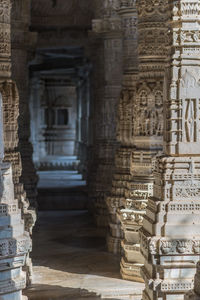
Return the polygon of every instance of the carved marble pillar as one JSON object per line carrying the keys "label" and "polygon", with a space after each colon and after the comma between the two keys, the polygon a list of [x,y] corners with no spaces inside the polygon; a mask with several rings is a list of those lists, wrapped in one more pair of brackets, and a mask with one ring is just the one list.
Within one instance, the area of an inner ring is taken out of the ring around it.
{"label": "carved marble pillar", "polygon": [[34,47],[35,37],[34,33],[29,32],[30,14],[30,0],[14,0],[12,7],[12,73],[12,77],[16,82],[18,88],[20,100],[19,103],[19,150],[21,155],[22,161],[22,172],[20,180],[24,185],[29,202],[34,207],[36,206],[37,184],[37,177],[35,169],[32,158],[33,151],[32,146],[29,140],[30,136],[30,128],[29,97],[29,84],[28,80],[29,78],[28,67],[29,51],[31,47]]}
{"label": "carved marble pillar", "polygon": [[140,232],[141,240],[141,250],[146,260],[142,272],[146,287],[143,296],[143,300],[170,299],[183,300],[186,291],[193,288],[195,272],[200,253],[200,219],[199,215],[200,199],[200,122],[199,117],[200,101],[199,97],[200,91],[200,37],[199,33],[200,27],[200,4],[198,0],[181,0],[177,1],[169,1],[170,22],[169,20],[171,46],[169,50],[168,66],[165,74],[164,97],[164,154],[155,163],[155,180],[153,197],[148,200],[147,213],[144,219],[143,228]]}
{"label": "carved marble pillar", "polygon": [[93,143],[93,162],[89,177],[90,195],[95,200],[95,210],[96,222],[98,226],[107,226],[108,222],[108,214],[105,201],[105,198],[110,188],[114,166],[114,156],[117,145],[116,136],[116,122],[117,108],[121,87],[122,65],[122,46],[121,23],[120,19],[112,9],[116,7],[106,2],[110,1],[106,1],[104,18],[93,20],[93,31],[91,34],[91,39],[94,46],[95,56],[93,56],[94,72],[93,84],[95,104],[93,110],[93,119],[96,123],[95,124]]}
{"label": "carved marble pillar", "polygon": [[[4,137],[5,149],[5,154],[4,161],[12,163],[13,173],[13,178],[15,197],[18,201],[19,207],[22,211],[22,216],[24,220],[25,224],[25,230],[31,233],[35,220],[35,210],[28,209],[30,204],[26,198],[26,193],[24,192],[23,185],[18,178],[20,178],[22,169],[21,164],[21,157],[18,148],[18,123],[17,121],[19,113],[19,100],[18,91],[15,83],[11,79],[11,46],[10,21],[11,23],[10,12],[11,7],[10,5],[10,1],[1,1],[0,4],[1,15],[0,19],[1,27],[2,35],[1,33],[2,38],[0,42],[2,46],[1,45],[0,60],[0,93],[2,94],[3,104]],[[29,281],[31,278],[31,263],[28,255],[26,256],[27,280]]]}
{"label": "carved marble pillar", "polygon": [[118,13],[121,17],[123,34],[123,85],[118,108],[117,131],[117,138],[121,146],[117,149],[115,157],[115,170],[112,181],[112,187],[109,195],[106,200],[107,205],[109,212],[109,223],[110,231],[107,238],[108,251],[115,253],[119,253],[121,250],[121,241],[122,235],[121,224],[117,216],[117,209],[123,205],[125,198],[125,190],[127,182],[131,181],[130,164],[131,152],[133,148],[133,109],[135,94],[135,86],[137,79],[137,69],[138,65],[137,60],[137,14],[135,1],[131,0],[127,1],[121,1]]}
{"label": "carved marble pillar", "polygon": [[[1,151],[0,162],[0,222],[1,226],[0,235],[0,298],[6,300],[14,299],[18,300],[22,300],[22,290],[26,285],[26,279],[25,275],[22,271],[22,267],[28,264],[28,253],[31,249],[31,242],[29,233],[24,231],[24,222],[21,218],[21,212],[19,208],[22,207],[24,212],[27,208],[24,199],[24,193],[21,193],[21,198],[16,197],[20,194],[22,187],[17,179],[20,175],[20,155],[17,150],[18,140],[17,130],[18,130],[17,122],[18,112],[18,95],[16,85],[11,79],[11,36],[10,32],[11,26],[11,19],[10,15],[11,11],[11,0],[0,0],[0,23],[1,27],[0,44],[0,95],[1,93],[0,117],[1,131],[3,132],[0,136],[4,135],[5,157],[3,151]],[[2,163],[3,157],[5,161],[12,162],[13,168],[13,174],[9,163]],[[1,149],[4,141],[1,139]],[[15,191],[13,185],[13,180],[14,178]]]}
{"label": "carved marble pillar", "polygon": [[121,262],[121,273],[123,278],[136,281],[142,281],[140,270],[144,261],[142,255],[140,254],[139,231],[141,227],[146,210],[145,210],[148,197],[152,195],[153,185],[153,181],[152,166],[153,160],[159,151],[162,151],[163,141],[163,89],[164,67],[167,51],[168,40],[166,23],[167,19],[167,10],[166,5],[163,1],[151,2],[145,0],[143,1],[138,1],[137,7],[138,13],[138,32],[139,36],[138,43],[139,67],[139,71],[133,107],[133,131],[134,149],[131,153],[131,173],[132,177],[131,181],[127,182],[125,193],[125,200],[120,209],[118,209],[118,215],[121,222],[124,235],[124,239],[122,240],[123,256]]}
{"label": "carved marble pillar", "polygon": [[22,269],[26,263],[27,255],[31,248],[31,241],[30,237],[28,233],[24,231],[24,224],[21,218],[21,211],[18,207],[18,201],[14,197],[14,188],[12,178],[12,170],[10,164],[1,162],[0,165],[1,172],[0,179],[1,188],[0,189],[1,196],[0,197],[0,221],[1,225],[0,236],[0,293],[0,299],[5,300],[11,300],[13,299],[18,300],[27,299],[22,296],[22,291],[26,286],[26,273],[23,272]]}

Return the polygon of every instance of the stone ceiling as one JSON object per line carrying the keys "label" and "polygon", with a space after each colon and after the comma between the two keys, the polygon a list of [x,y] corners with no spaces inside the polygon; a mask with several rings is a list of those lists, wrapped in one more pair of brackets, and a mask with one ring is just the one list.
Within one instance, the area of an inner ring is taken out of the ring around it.
{"label": "stone ceiling", "polygon": [[57,27],[76,27],[91,28],[91,21],[94,17],[95,13],[96,1],[94,0],[32,0],[32,26],[36,28],[39,27],[50,27],[48,26]]}
{"label": "stone ceiling", "polygon": [[80,47],[65,47],[61,48],[46,48],[36,50],[36,55],[35,59],[30,66],[30,70],[32,77],[35,72],[42,77],[46,78],[48,77],[56,79],[57,78],[64,78],[66,82],[70,83],[75,84],[82,78],[87,75],[87,73],[90,68],[90,64],[84,56],[84,49]]}

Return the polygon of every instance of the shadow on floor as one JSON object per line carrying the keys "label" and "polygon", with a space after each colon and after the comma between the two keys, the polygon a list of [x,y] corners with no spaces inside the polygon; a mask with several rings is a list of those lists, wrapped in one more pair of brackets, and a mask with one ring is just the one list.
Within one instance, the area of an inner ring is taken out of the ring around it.
{"label": "shadow on floor", "polygon": [[43,266],[52,269],[70,273],[81,274],[90,274],[115,278],[120,278],[119,267],[119,257],[107,252],[106,245],[106,241],[101,231],[96,228],[92,221],[91,217],[87,211],[64,211],[50,212],[40,212],[37,223],[34,230],[33,237],[33,248],[32,257],[34,266]]}
{"label": "shadow on floor", "polygon": [[100,230],[96,228],[89,213],[86,211],[44,211],[39,212],[37,224],[34,229],[33,236],[33,251],[31,255],[33,260],[33,287],[27,291],[30,300],[77,299],[101,299],[101,297],[107,298],[115,300],[115,296],[118,299],[139,299],[137,298],[130,298],[129,295],[140,295],[143,288],[143,284],[122,280],[120,274],[120,261],[118,256],[107,252],[106,245],[106,239]]}
{"label": "shadow on floor", "polygon": [[[83,300],[81,299],[89,300],[93,300],[102,299],[101,296],[100,296],[95,293],[87,291],[89,290],[84,289],[76,288],[77,289],[58,286],[46,285],[34,285],[33,287],[28,290],[26,290],[24,294],[28,297],[29,300],[52,300],[56,299],[63,300]],[[110,298],[108,299],[104,298],[104,300],[116,300],[118,299]]]}

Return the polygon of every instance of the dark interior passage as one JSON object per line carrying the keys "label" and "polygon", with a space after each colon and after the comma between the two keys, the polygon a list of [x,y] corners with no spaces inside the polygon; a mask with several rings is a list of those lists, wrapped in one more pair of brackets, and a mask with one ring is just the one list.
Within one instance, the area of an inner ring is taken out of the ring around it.
{"label": "dark interior passage", "polygon": [[38,206],[39,210],[81,210],[88,209],[88,204],[89,206],[88,200],[86,182],[81,174],[74,170],[69,171],[69,170],[63,171],[65,170],[52,170],[50,171],[39,171],[38,174],[39,178],[38,187]]}

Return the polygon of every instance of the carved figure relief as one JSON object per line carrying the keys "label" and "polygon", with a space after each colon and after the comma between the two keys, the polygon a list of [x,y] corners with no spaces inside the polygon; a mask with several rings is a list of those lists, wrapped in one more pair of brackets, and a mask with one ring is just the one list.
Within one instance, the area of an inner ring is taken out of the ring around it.
{"label": "carved figure relief", "polygon": [[4,0],[6,1],[2,0],[0,3],[0,22],[5,23],[9,23],[10,21],[10,3],[7,2],[9,1]]}
{"label": "carved figure relief", "polygon": [[136,136],[151,136],[155,135],[158,136],[162,135],[163,129],[163,94],[161,90],[155,90],[151,92],[149,89],[142,88],[137,94],[137,98],[136,101],[137,105],[135,109],[135,118],[134,116],[135,122],[134,130]]}
{"label": "carved figure relief", "polygon": [[132,127],[133,123],[132,119],[133,111],[132,113],[133,97],[133,92],[128,90],[123,90],[121,93],[118,112],[117,132],[117,136],[118,140],[124,140],[124,138],[130,138],[132,135]]}
{"label": "carved figure relief", "polygon": [[114,13],[115,10],[119,8],[120,2],[119,4],[119,0],[106,0],[104,4],[105,15],[106,13],[109,17],[110,16]]}

